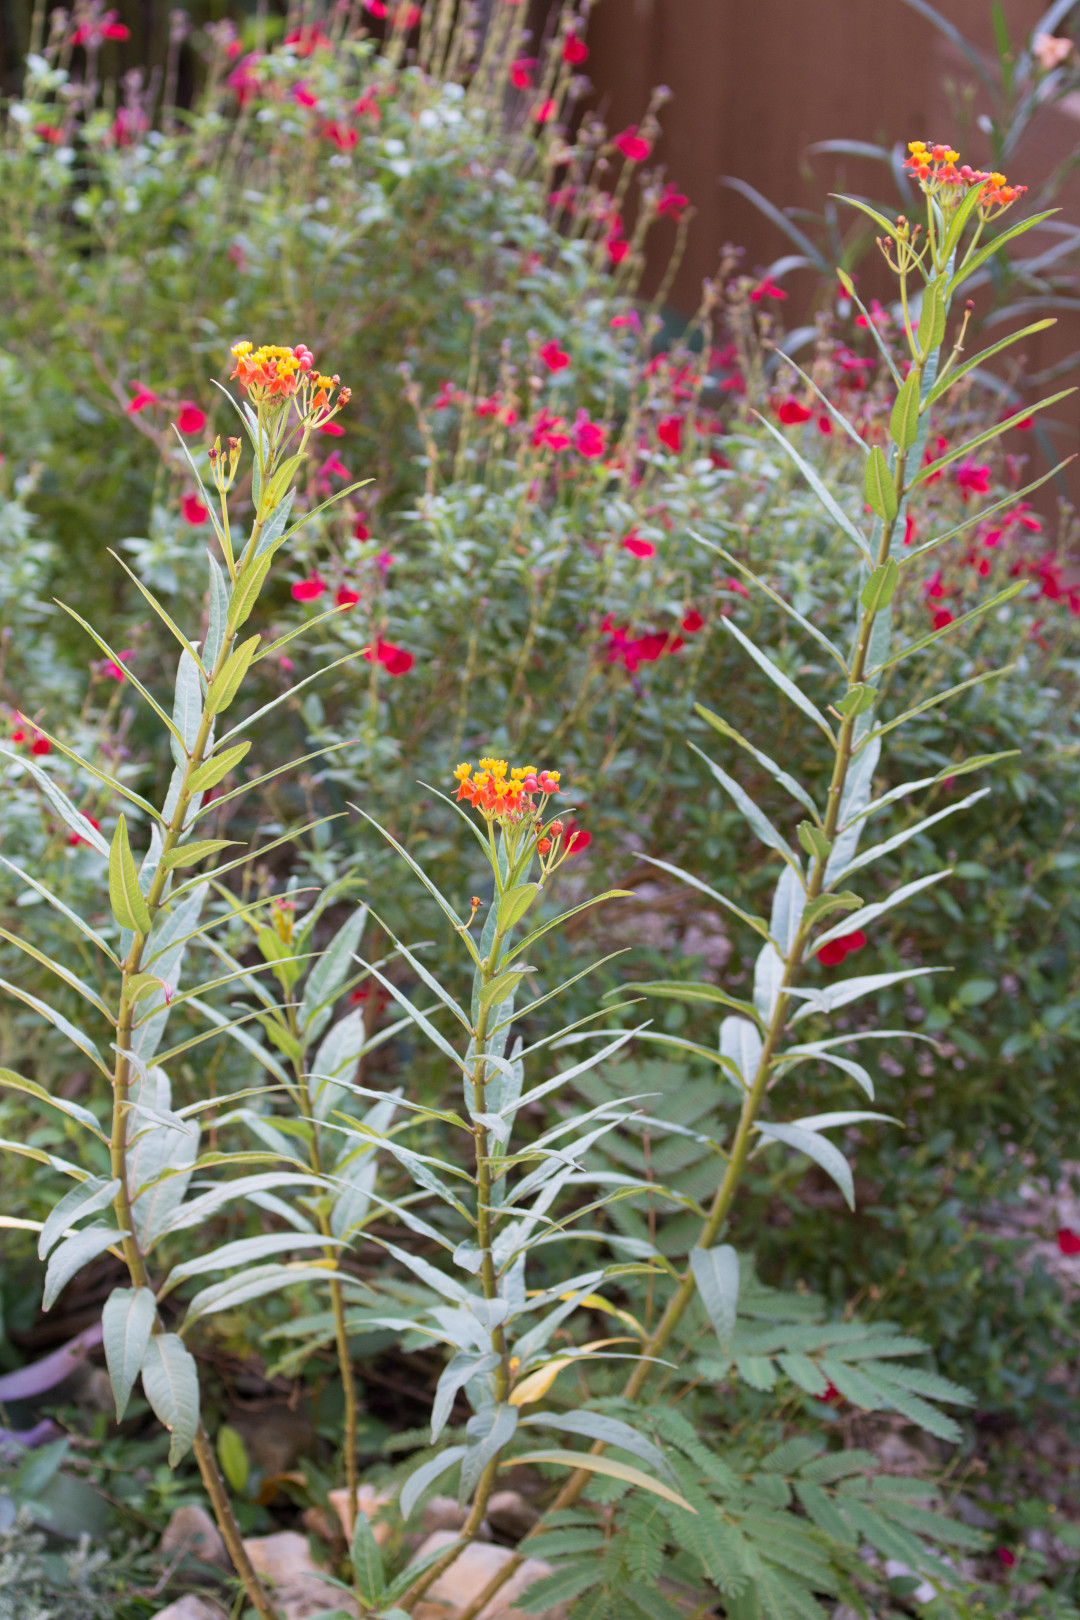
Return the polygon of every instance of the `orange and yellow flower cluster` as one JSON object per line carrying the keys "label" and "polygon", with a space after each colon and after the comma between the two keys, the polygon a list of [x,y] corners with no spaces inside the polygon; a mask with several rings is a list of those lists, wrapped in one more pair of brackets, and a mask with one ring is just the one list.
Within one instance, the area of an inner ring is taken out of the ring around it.
{"label": "orange and yellow flower cluster", "polygon": [[471,764],[463,763],[456,768],[453,775],[459,786],[456,798],[471,803],[488,819],[514,823],[537,810],[533,795],[547,796],[559,792],[560,772],[538,771],[532,766],[510,768],[506,761],[484,757],[480,761],[475,776]]}
{"label": "orange and yellow flower cluster", "polygon": [[351,390],[341,386],[338,375],[326,376],[314,370],[314,356],[303,343],[291,348],[267,344],[257,349],[245,340],[233,346],[232,351],[236,364],[231,377],[238,380],[256,406],[271,401],[285,402],[299,394],[298,408],[302,417],[319,416],[324,421],[351,398]]}
{"label": "orange and yellow flower cluster", "polygon": [[1009,185],[1004,174],[976,170],[965,164],[959,164],[959,152],[945,145],[913,141],[909,143],[909,155],[904,166],[918,181],[928,195],[946,194],[943,201],[954,203],[975,186],[983,188],[979,206],[984,213],[991,209],[1004,210],[1025,194],[1027,187]]}

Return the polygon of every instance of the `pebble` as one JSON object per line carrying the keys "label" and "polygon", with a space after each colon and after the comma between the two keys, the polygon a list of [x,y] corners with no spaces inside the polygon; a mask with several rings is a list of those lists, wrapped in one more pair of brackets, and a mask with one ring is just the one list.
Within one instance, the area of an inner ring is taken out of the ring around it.
{"label": "pebble", "polygon": [[184,1548],[192,1557],[225,1570],[231,1570],[231,1563],[223,1540],[215,1522],[207,1510],[200,1505],[187,1505],[175,1510],[169,1520],[161,1539],[160,1552],[167,1563]]}
{"label": "pebble", "polygon": [[[412,1611],[413,1620],[453,1620],[484,1588],[496,1573],[514,1556],[510,1549],[489,1543],[475,1542],[464,1549],[450,1566],[431,1586]],[[551,1573],[551,1566],[540,1559],[526,1559],[478,1616],[478,1620],[566,1620],[567,1606],[560,1604],[529,1615],[513,1604],[538,1577]],[[418,1550],[418,1559],[449,1545],[457,1539],[453,1530],[432,1533]]]}

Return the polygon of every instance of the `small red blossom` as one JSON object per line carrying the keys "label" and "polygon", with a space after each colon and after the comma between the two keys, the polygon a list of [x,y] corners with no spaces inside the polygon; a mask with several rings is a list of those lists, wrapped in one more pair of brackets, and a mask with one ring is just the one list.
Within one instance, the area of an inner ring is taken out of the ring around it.
{"label": "small red blossom", "polygon": [[205,427],[207,418],[205,412],[192,401],[182,401],[177,421],[177,426],[180,432],[186,435],[190,435],[202,432]]}
{"label": "small red blossom", "polygon": [[360,541],[365,541],[371,538],[371,531],[366,522],[364,516],[359,516],[354,523],[353,532],[353,537]]}
{"label": "small red blossom", "polygon": [[339,121],[330,121],[322,126],[321,133],[323,138],[332,142],[340,151],[345,152],[353,150],[356,146],[358,141],[358,132],[350,126]]}
{"label": "small red blossom", "polygon": [[159,403],[158,396],[144,384],[135,382],[128,385],[134,396],[125,407],[126,414],[131,415],[137,414],[151,405]]}
{"label": "small red blossom", "polygon": [[639,163],[646,161],[650,155],[651,145],[646,139],[638,134],[638,125],[631,125],[614,138],[613,144],[630,162]]}
{"label": "small red blossom", "polygon": [[746,598],[749,598],[750,594],[749,588],[741,581],[731,576],[723,582],[723,588],[733,592]]}
{"label": "small red blossom", "polygon": [[351,476],[349,471],[340,460],[335,452],[322,464],[321,473],[325,476],[333,476],[340,479],[348,480]]}
{"label": "small red blossom", "polygon": [[510,68],[510,79],[513,87],[522,90],[532,89],[533,85],[533,71],[537,65],[537,58],[522,57],[512,62]]}
{"label": "small red blossom", "polygon": [[606,447],[606,429],[601,425],[591,422],[585,409],[580,409],[575,420],[574,439],[575,448],[582,457],[589,460],[598,459],[604,454]]}
{"label": "small red blossom", "polygon": [[305,579],[294,582],[291,588],[292,598],[298,602],[309,602],[317,599],[327,590],[327,582],[316,574]]}
{"label": "small red blossom", "polygon": [[681,622],[681,628],[685,633],[690,635],[697,634],[704,627],[705,621],[702,615],[696,609],[691,609],[683,618]]}
{"label": "small red blossom", "polygon": [[59,126],[46,124],[33,125],[33,133],[43,140],[50,144],[59,145],[63,139],[63,131]]}
{"label": "small red blossom", "polygon": [[283,40],[284,45],[294,47],[296,54],[302,57],[309,57],[319,48],[331,48],[333,43],[329,36],[316,25],[307,25],[294,28],[286,33]]}
{"label": "small red blossom", "polygon": [[369,662],[373,660],[380,662],[390,676],[395,677],[405,674],[413,668],[415,661],[414,655],[401,647],[378,638],[374,650],[369,647],[363,655]]}
{"label": "small red blossom", "polygon": [[636,310],[632,310],[625,313],[612,317],[608,325],[614,330],[628,328],[636,332],[641,332],[641,321],[640,316]]}
{"label": "small red blossom", "polygon": [[242,106],[262,92],[262,81],[254,69],[256,64],[262,59],[260,53],[251,53],[243,58],[226,78],[226,85],[234,91],[239,105]]}
{"label": "small red blossom", "polygon": [[552,339],[545,344],[539,351],[539,357],[551,372],[555,373],[569,366],[571,362],[569,354],[561,349],[556,340]]}
{"label": "small red blossom", "polygon": [[828,966],[839,965],[847,956],[864,948],[867,943],[867,938],[863,930],[857,930],[829,941],[820,947],[816,954],[821,965]]}
{"label": "small red blossom", "polygon": [[1007,1547],[1003,1546],[999,1546],[996,1550],[997,1557],[1005,1568],[1011,1568],[1015,1567],[1017,1560],[1015,1553]]}
{"label": "small red blossom", "polygon": [[842,1404],[844,1398],[831,1381],[827,1381],[827,1386],[824,1392],[814,1398],[824,1404],[833,1404],[837,1405]]}
{"label": "small red blossom", "polygon": [[789,294],[769,277],[765,277],[750,293],[749,297],[751,303],[758,303],[767,297],[776,301],[783,301],[787,299]]}
{"label": "small red blossom", "polygon": [[558,103],[555,99],[549,98],[533,107],[532,118],[537,124],[544,125],[554,120],[558,113]]}
{"label": "small red blossom", "polygon": [[943,629],[955,622],[955,617],[950,610],[943,608],[934,611],[932,618],[932,623],[935,630]]}
{"label": "small red blossom", "polygon": [[605,247],[612,265],[616,265],[622,262],[628,255],[630,248],[628,240],[620,234],[614,233],[605,238]]}
{"label": "small red blossom", "polygon": [[582,829],[576,821],[572,820],[566,823],[565,832],[565,850],[568,855],[580,853],[589,847],[592,841],[592,833],[585,829]]}
{"label": "small red blossom", "polygon": [[917,527],[914,519],[910,512],[905,516],[905,533],[903,542],[905,546],[911,545],[917,537]]}
{"label": "small red blossom", "polygon": [[322,434],[329,437],[337,437],[344,436],[345,430],[343,426],[335,420],[331,420],[320,425],[318,431]]}
{"label": "small red blossom", "polygon": [[533,448],[547,448],[557,452],[567,449],[572,442],[571,435],[566,431],[563,418],[555,415],[543,408],[534,421],[531,441]]}
{"label": "small red blossom", "polygon": [[318,105],[318,97],[308,89],[305,84],[299,83],[294,88],[292,93],[293,99],[299,106],[310,109]]}
{"label": "small red blossom", "polygon": [[1061,1227],[1057,1233],[1057,1242],[1060,1253],[1065,1256],[1072,1257],[1080,1255],[1080,1234],[1068,1227]]}
{"label": "small red blossom", "polygon": [[[82,836],[73,830],[68,833],[67,840],[67,844],[71,846],[86,845],[90,848],[90,840]],[[84,815],[84,819],[96,830],[100,831],[100,821],[93,817]]]}
{"label": "small red blossom", "polygon": [[970,461],[966,461],[959,464],[954,470],[954,476],[963,499],[966,502],[970,494],[985,494],[989,492],[991,471],[988,465],[978,465]]}
{"label": "small red blossom", "polygon": [[651,541],[641,538],[636,528],[630,531],[622,540],[623,549],[635,556],[642,558],[655,556],[657,548]]}
{"label": "small red blossom", "polygon": [[569,33],[564,42],[562,56],[563,62],[573,66],[581,65],[588,57],[589,51],[584,41],[575,33]]}
{"label": "small red blossom", "polygon": [[184,520],[190,524],[197,525],[206,521],[209,515],[208,509],[197,495],[187,494],[182,498],[181,509]]}
{"label": "small red blossom", "polygon": [[432,403],[432,408],[436,410],[443,410],[459,403],[462,397],[453,382],[447,380],[442,383],[439,393]]}
{"label": "small red blossom", "polygon": [[777,410],[778,419],[785,425],[801,424],[809,420],[813,414],[811,409],[803,405],[793,397],[789,397],[781,403]]}
{"label": "small red blossom", "polygon": [[[949,450],[948,439],[938,433],[934,438],[932,443],[928,441],[924,454],[922,464],[924,468],[930,466]],[[922,480],[926,484],[936,483],[943,475],[943,469],[939,469]]]}
{"label": "small red blossom", "polygon": [[134,657],[134,649],[128,649],[118,653],[115,661],[111,659],[105,661],[100,669],[103,676],[114,680],[119,683],[124,682],[127,678],[123,665]]}
{"label": "small red blossom", "polygon": [[372,87],[364,92],[353,105],[352,110],[354,117],[371,117],[374,122],[380,122],[382,115],[378,102],[378,92],[377,87]]}
{"label": "small red blossom", "polygon": [[855,320],[856,327],[863,329],[886,327],[890,319],[888,311],[883,308],[878,299],[874,298],[871,302],[868,315],[859,314]]}
{"label": "small red blossom", "polygon": [[339,608],[350,610],[361,600],[361,592],[351,587],[342,584],[337,591],[335,599],[336,604]]}
{"label": "small red blossom", "polygon": [[[688,205],[689,200],[687,196],[679,192],[674,184],[668,183],[656,204],[656,213],[658,217],[669,217],[676,221],[680,219]],[[780,296],[787,297],[786,293]]]}
{"label": "small red blossom", "polygon": [[681,453],[683,441],[683,431],[684,419],[678,415],[670,415],[657,422],[657,436],[661,443],[675,454]]}
{"label": "small red blossom", "polygon": [[37,756],[43,756],[51,753],[51,744],[48,739],[40,733],[36,733],[31,744],[31,753]]}

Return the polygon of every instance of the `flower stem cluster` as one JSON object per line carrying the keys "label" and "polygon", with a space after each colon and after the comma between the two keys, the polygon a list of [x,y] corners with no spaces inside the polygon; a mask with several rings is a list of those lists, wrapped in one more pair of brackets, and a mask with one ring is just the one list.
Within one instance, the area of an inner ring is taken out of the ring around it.
{"label": "flower stem cluster", "polygon": [[1010,186],[1004,174],[976,170],[965,164],[959,164],[959,152],[940,144],[929,145],[922,141],[913,141],[909,143],[909,156],[904,166],[917,180],[926,195],[937,199],[944,212],[954,210],[974,187],[982,188],[978,208],[983,221],[996,217],[1026,193],[1026,186]]}
{"label": "flower stem cluster", "polygon": [[506,761],[490,758],[481,759],[475,774],[470,763],[460,764],[453,773],[458,785],[457,799],[472,804],[487,821],[492,842],[496,825],[501,829],[511,865],[523,854],[529,862],[534,851],[539,858],[543,877],[549,876],[570,852],[571,840],[565,837],[565,824],[560,818],[546,819],[549,800],[560,792],[561,773],[528,766],[510,768]]}

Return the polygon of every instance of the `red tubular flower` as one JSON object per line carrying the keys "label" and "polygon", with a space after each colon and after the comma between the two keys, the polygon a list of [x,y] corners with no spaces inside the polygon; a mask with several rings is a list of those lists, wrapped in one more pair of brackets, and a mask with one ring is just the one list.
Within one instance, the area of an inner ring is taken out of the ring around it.
{"label": "red tubular flower", "polygon": [[340,460],[335,452],[323,464],[321,469],[322,475],[330,475],[347,481],[351,476],[349,471]]}
{"label": "red tubular flower", "polygon": [[367,541],[371,536],[371,532],[364,518],[361,516],[357,518],[353,528],[353,537],[360,541]]}
{"label": "red tubular flower", "polygon": [[605,241],[605,245],[608,256],[613,266],[621,263],[629,253],[629,243],[624,236],[617,234],[611,234]]}
{"label": "red tubular flower", "polygon": [[565,833],[565,848],[567,855],[580,853],[589,847],[592,841],[592,833],[580,827],[576,821],[571,820],[566,824]]}
{"label": "red tubular flower", "polygon": [[824,1392],[814,1398],[824,1404],[830,1404],[837,1405],[842,1404],[844,1398],[831,1381],[827,1381],[827,1386]]}
{"label": "red tubular flower", "polygon": [[524,57],[512,62],[510,68],[510,80],[515,89],[525,90],[533,87],[533,71],[537,65],[537,59]]}
{"label": "red tubular flower", "polygon": [[656,204],[656,212],[658,217],[669,217],[678,222],[690,201],[687,196],[679,192],[674,184],[668,183]]}
{"label": "red tubular flower", "polygon": [[613,316],[609,323],[611,329],[629,328],[639,333],[641,329],[641,321],[640,316],[636,310],[632,310],[624,314]]}
{"label": "red tubular flower", "polygon": [[911,545],[917,537],[917,526],[910,512],[906,514],[905,523],[905,533],[903,542],[905,546]]}
{"label": "red tubular flower", "polygon": [[123,24],[116,22],[108,22],[102,29],[102,37],[107,40],[122,42],[130,39],[130,30]]}
{"label": "red tubular flower", "polygon": [[646,558],[655,556],[657,548],[651,541],[641,538],[636,528],[630,531],[622,540],[623,549],[637,557]]}
{"label": "red tubular flower", "polygon": [[333,41],[316,25],[306,25],[291,30],[284,35],[283,44],[294,47],[298,56],[310,57],[318,48],[332,48]]}
{"label": "red tubular flower", "polygon": [[128,416],[137,414],[149,406],[159,403],[158,396],[145,385],[135,382],[128,385],[134,396],[124,408]]}
{"label": "red tubular flower", "polygon": [[116,661],[110,659],[105,661],[102,667],[101,674],[122,684],[127,678],[123,665],[134,657],[134,649],[128,649],[118,653]]}
{"label": "red tubular flower", "polygon": [[687,634],[692,635],[697,633],[704,627],[705,621],[701,614],[696,609],[691,609],[683,618],[681,622],[681,629]]}
{"label": "red tubular flower", "polygon": [[638,163],[646,161],[650,155],[651,147],[650,143],[638,134],[638,125],[631,125],[614,138],[613,144],[629,162]]}
{"label": "red tubular flower", "polygon": [[295,85],[292,93],[293,99],[299,106],[310,109],[318,105],[318,97],[309,90],[304,83]]}
{"label": "red tubular flower", "polygon": [[825,966],[839,965],[847,956],[864,948],[867,942],[866,934],[861,930],[857,930],[829,941],[820,947],[816,954],[820,963]]}
{"label": "red tubular flower", "polygon": [[540,358],[553,374],[571,365],[569,353],[562,350],[556,340],[552,339],[545,344],[539,351]]}
{"label": "red tubular flower", "polygon": [[39,756],[43,756],[51,753],[51,745],[48,739],[44,735],[37,733],[34,737],[31,747],[32,754]]}
{"label": "red tubular flower", "polygon": [[33,128],[33,133],[50,144],[60,144],[63,139],[63,131],[59,126],[44,124],[35,124]]}
{"label": "red tubular flower", "polygon": [[181,505],[182,514],[185,521],[193,525],[197,525],[206,521],[209,515],[208,510],[197,495],[187,494],[182,498]]}
{"label": "red tubular flower", "polygon": [[358,133],[354,128],[338,121],[330,121],[323,125],[320,133],[324,139],[331,141],[340,151],[345,152],[353,150],[356,146],[358,141]]}
{"label": "red tubular flower", "polygon": [[254,70],[254,65],[262,59],[260,53],[251,53],[243,58],[226,78],[226,85],[234,91],[239,105],[243,106],[262,91],[262,81]]}
{"label": "red tubular flower", "polygon": [[574,66],[580,65],[588,58],[589,52],[588,47],[581,38],[574,33],[569,33],[564,42],[562,58],[565,63]]}
{"label": "red tubular flower", "polygon": [[182,401],[177,421],[177,426],[180,432],[186,435],[196,434],[202,432],[206,424],[206,413],[194,403],[190,401]]}
{"label": "red tubular flower", "polygon": [[578,452],[584,459],[591,460],[601,458],[606,448],[606,431],[603,426],[591,422],[586,411],[582,408],[577,414],[575,421],[574,443]]}
{"label": "red tubular flower", "polygon": [[370,116],[375,123],[381,121],[382,114],[378,104],[378,92],[377,87],[372,87],[364,92],[353,105],[352,112],[355,117],[361,117]]}
{"label": "red tubular flower", "polygon": [[988,465],[978,465],[970,461],[966,461],[959,464],[954,470],[955,480],[965,502],[971,493],[984,494],[989,492],[991,471]]}
{"label": "red tubular flower", "polygon": [[549,98],[533,107],[532,116],[534,122],[541,125],[546,124],[554,120],[558,113],[558,104],[556,100]]}
{"label": "red tubular flower", "polygon": [[1065,1256],[1072,1257],[1080,1255],[1080,1234],[1068,1227],[1061,1227],[1057,1233],[1057,1242],[1060,1253]]}
{"label": "red tubular flower", "polygon": [[361,599],[361,592],[351,587],[342,584],[338,590],[335,597],[336,605],[340,608],[351,610]]}
{"label": "red tubular flower", "polygon": [[292,584],[291,593],[294,600],[303,603],[318,599],[327,590],[327,582],[316,574]]}
{"label": "red tubular flower", "polygon": [[1004,1567],[1011,1568],[1015,1566],[1017,1562],[1015,1553],[1010,1549],[1004,1546],[999,1546],[996,1550],[997,1556]]}
{"label": "red tubular flower", "polygon": [[777,417],[784,425],[791,425],[800,424],[809,420],[813,413],[811,409],[803,405],[793,397],[788,397],[777,409]]}
{"label": "red tubular flower", "polygon": [[776,301],[784,301],[789,297],[788,293],[770,278],[766,277],[751,291],[749,297],[751,303],[758,303],[767,297]]}
{"label": "red tubular flower", "polygon": [[947,609],[942,608],[935,611],[932,618],[932,622],[934,630],[944,629],[955,621],[955,616]]}
{"label": "red tubular flower", "polygon": [[414,655],[401,647],[378,638],[374,651],[368,647],[363,656],[370,662],[373,658],[380,662],[390,676],[397,677],[408,672],[413,668],[415,661]]}
{"label": "red tubular flower", "polygon": [[678,415],[670,415],[660,420],[657,426],[657,436],[661,443],[674,453],[681,453],[683,438],[683,418]]}

